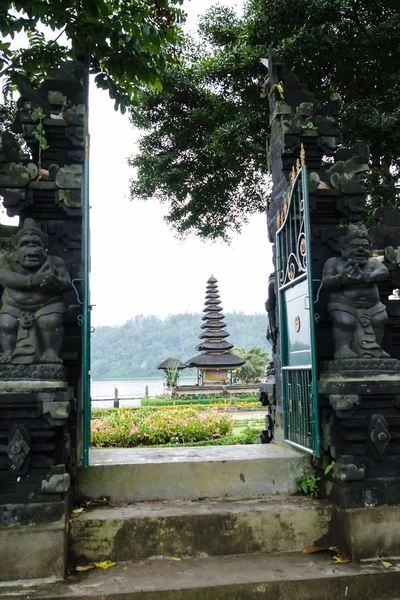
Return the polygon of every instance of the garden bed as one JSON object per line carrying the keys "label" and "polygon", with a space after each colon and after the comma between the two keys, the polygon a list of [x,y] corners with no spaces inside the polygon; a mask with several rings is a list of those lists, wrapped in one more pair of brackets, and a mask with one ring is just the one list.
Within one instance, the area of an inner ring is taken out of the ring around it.
{"label": "garden bed", "polygon": [[263,427],[262,419],[258,423],[241,422],[235,423],[232,417],[226,414],[222,414],[216,410],[204,409],[202,412],[192,407],[188,408],[179,408],[169,407],[163,411],[159,408],[150,407],[146,409],[129,408],[113,409],[104,409],[94,411],[91,428],[92,446],[97,447],[116,447],[123,448],[153,446],[220,445],[242,443],[255,443],[259,432]]}

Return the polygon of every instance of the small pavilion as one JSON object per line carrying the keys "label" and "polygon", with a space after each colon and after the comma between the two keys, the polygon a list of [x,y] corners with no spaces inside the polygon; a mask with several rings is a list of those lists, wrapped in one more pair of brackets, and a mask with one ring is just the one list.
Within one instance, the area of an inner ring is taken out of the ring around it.
{"label": "small pavilion", "polygon": [[179,360],[170,356],[169,358],[160,363],[157,367],[157,369],[163,370],[165,374],[167,387],[177,386],[179,382],[179,374],[181,370],[187,368],[187,365],[183,363]]}
{"label": "small pavilion", "polygon": [[195,348],[202,353],[185,362],[188,367],[197,369],[198,385],[227,384],[232,383],[232,371],[240,367],[247,361],[229,352],[234,345],[227,341],[229,334],[225,329],[226,325],[223,321],[224,316],[222,310],[219,292],[217,283],[217,279],[212,276],[207,280],[204,315],[201,319],[205,322],[201,326],[202,332],[199,337],[203,341]]}

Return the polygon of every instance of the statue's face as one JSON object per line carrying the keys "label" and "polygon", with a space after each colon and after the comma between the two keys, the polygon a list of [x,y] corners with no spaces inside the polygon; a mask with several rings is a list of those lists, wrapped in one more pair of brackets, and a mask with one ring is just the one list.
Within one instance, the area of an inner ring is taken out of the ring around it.
{"label": "statue's face", "polygon": [[42,240],[37,234],[27,232],[21,236],[15,251],[17,261],[24,267],[30,269],[39,269],[45,261],[46,257],[46,250]]}
{"label": "statue's face", "polygon": [[361,237],[357,237],[350,240],[345,249],[345,258],[354,260],[361,265],[365,265],[368,261],[371,255],[371,246],[367,239]]}

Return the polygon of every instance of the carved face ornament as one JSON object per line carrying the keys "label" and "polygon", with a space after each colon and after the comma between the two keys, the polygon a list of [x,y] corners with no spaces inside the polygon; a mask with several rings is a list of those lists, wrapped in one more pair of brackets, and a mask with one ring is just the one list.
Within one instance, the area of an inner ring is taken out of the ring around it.
{"label": "carved face ornament", "polygon": [[27,232],[19,238],[15,253],[17,261],[25,268],[34,269],[39,269],[46,259],[46,249],[39,235]]}
{"label": "carved face ornament", "polygon": [[367,263],[371,255],[371,246],[367,239],[363,237],[353,237],[347,244],[344,250],[345,256],[348,260],[353,260],[359,264],[363,265]]}

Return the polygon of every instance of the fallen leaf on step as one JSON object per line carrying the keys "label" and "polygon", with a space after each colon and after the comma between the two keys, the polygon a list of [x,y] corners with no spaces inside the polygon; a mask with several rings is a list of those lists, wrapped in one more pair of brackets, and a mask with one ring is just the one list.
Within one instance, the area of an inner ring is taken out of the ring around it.
{"label": "fallen leaf on step", "polygon": [[337,554],[333,556],[333,560],[331,564],[334,564],[347,563],[351,562],[351,558],[343,554]]}
{"label": "fallen leaf on step", "polygon": [[85,571],[90,570],[96,567],[95,566],[94,564],[89,564],[87,565],[76,566],[75,569],[77,571]]}
{"label": "fallen leaf on step", "polygon": [[323,547],[312,545],[311,546],[305,547],[302,552],[306,554],[324,551],[331,550],[331,547]]}
{"label": "fallen leaf on step", "polygon": [[93,563],[95,567],[103,569],[107,569],[116,565],[116,562],[113,562],[109,560],[105,560],[107,561],[95,562]]}
{"label": "fallen leaf on step", "polygon": [[381,562],[384,567],[388,568],[392,566],[392,563],[391,563],[387,561],[382,560],[384,559],[380,559]]}
{"label": "fallen leaf on step", "polygon": [[78,517],[80,514],[84,512],[84,508],[80,507],[82,508],[73,509],[71,517],[74,518]]}
{"label": "fallen leaf on step", "polygon": [[176,557],[172,556],[171,555],[171,559],[175,561],[181,561],[181,558]]}
{"label": "fallen leaf on step", "polygon": [[95,508],[103,506],[107,506],[110,505],[109,501],[105,497],[101,497],[103,498],[84,500],[84,504],[86,508]]}

